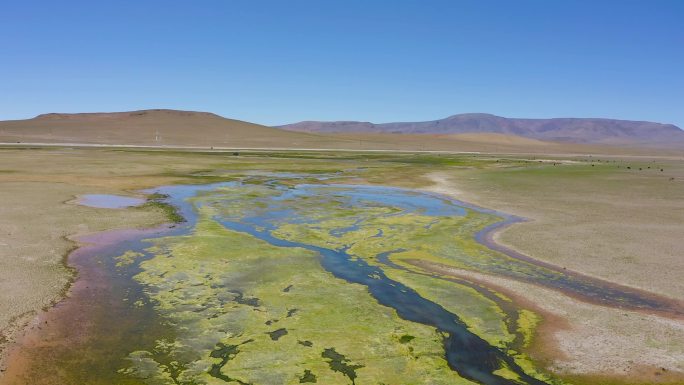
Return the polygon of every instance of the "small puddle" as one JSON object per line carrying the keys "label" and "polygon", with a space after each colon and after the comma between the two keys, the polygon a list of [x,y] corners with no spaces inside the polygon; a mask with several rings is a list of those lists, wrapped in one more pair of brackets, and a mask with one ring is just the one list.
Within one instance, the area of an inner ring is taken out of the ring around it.
{"label": "small puddle", "polygon": [[107,194],[87,194],[79,197],[77,201],[78,204],[91,207],[116,209],[137,206],[145,203],[146,199],[133,197]]}

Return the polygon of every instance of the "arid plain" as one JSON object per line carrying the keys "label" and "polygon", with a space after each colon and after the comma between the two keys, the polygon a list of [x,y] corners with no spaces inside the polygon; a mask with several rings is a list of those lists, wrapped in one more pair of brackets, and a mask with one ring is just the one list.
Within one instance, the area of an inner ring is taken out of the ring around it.
{"label": "arid plain", "polygon": [[[442,346],[426,324],[412,322],[404,309],[387,305],[371,283],[349,284],[329,266],[324,270],[307,258],[325,250],[343,251],[375,272],[377,281],[390,280],[435,305],[459,316],[468,331],[510,358],[491,374],[501,383],[639,384],[678,384],[684,380],[684,273],[684,198],[684,160],[674,151],[549,143],[507,136],[467,135],[453,138],[451,152],[443,138],[423,135],[421,145],[406,136],[389,137],[376,134],[367,136],[388,152],[364,151],[351,146],[360,141],[340,135],[324,135],[327,151],[175,148],[93,148],[74,145],[30,145],[18,143],[0,147],[0,320],[2,361],[0,383],[131,383],[300,383],[375,383],[391,372],[430,375],[436,383],[469,383],[475,379],[455,361],[444,361]],[[177,218],[173,209],[148,190],[163,186],[196,186],[209,184],[219,186],[190,200],[197,213],[189,233],[157,238],[144,258],[125,252],[114,266],[135,266],[133,280],[143,289],[140,297],[166,328],[155,349],[143,354],[146,341],[131,343],[137,350],[93,335],[113,326],[93,317],[65,329],[64,311],[76,308],[91,278],[68,258],[94,234],[109,230],[156,228]],[[145,205],[120,209],[92,208],[77,203],[85,194],[115,194],[149,199]],[[431,212],[430,206],[413,212],[402,199],[417,198],[448,202],[456,217]],[[241,320],[240,333],[227,333],[218,344],[207,334],[223,316]],[[289,201],[297,203],[295,214],[308,220],[283,222],[282,216],[269,217],[249,231],[240,227],[254,218],[293,208]],[[108,361],[112,372],[97,374],[72,351],[80,351],[96,364],[113,351],[125,353]],[[291,133],[268,139],[269,132],[241,147],[286,147]],[[320,333],[346,330],[341,322],[356,330],[359,341],[372,341],[368,347]],[[506,214],[518,219],[480,239],[478,234]],[[251,278],[222,275],[234,265],[217,265],[216,250]],[[224,285],[236,285],[227,304],[211,305]],[[287,358],[271,345],[290,341],[299,348]],[[390,188],[387,202],[372,201],[374,192],[364,188]],[[309,297],[327,290],[348,300],[328,304],[329,297]],[[249,259],[251,254],[290,260],[265,268],[268,259]],[[290,291],[299,298],[299,306],[282,308]],[[353,314],[381,316],[356,326]],[[169,342],[164,351],[174,362],[159,358],[160,340]],[[440,143],[439,153],[417,151],[431,143]],[[307,195],[328,185],[334,200],[325,195]],[[309,345],[326,347],[317,358],[308,353]],[[92,341],[117,348],[103,353]],[[213,282],[199,292],[197,278]],[[295,133],[296,138],[317,142],[307,134]],[[334,316],[317,312],[337,306]],[[346,205],[350,202],[363,202],[363,209]],[[405,383],[421,383],[403,375]],[[269,359],[282,365],[263,366]],[[204,317],[214,307],[221,312]],[[271,371],[272,377],[252,374]]]}

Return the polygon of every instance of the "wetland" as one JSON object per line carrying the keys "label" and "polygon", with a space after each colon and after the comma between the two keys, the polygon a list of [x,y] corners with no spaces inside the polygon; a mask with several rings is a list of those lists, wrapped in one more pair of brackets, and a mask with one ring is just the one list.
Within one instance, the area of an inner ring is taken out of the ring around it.
{"label": "wetland", "polygon": [[[99,377],[105,383],[119,382],[162,383],[205,383],[220,382],[245,384],[310,382],[337,383],[418,383],[427,375],[434,383],[531,384],[555,383],[552,378],[536,370],[523,350],[532,315],[506,305],[506,297],[463,280],[449,280],[417,270],[410,260],[431,260],[466,269],[529,280],[580,295],[639,306],[662,306],[654,301],[526,260],[516,259],[491,249],[481,242],[486,231],[507,220],[500,214],[440,196],[419,191],[379,186],[296,183],[313,176],[288,174],[247,177],[239,181],[213,184],[169,186],[146,191],[176,207],[186,223],[179,227],[159,230],[154,238],[146,231],[103,237],[110,240],[105,248],[97,248],[98,266],[93,268],[93,260],[75,261],[98,273],[111,290],[89,291],[88,310],[72,309],[87,320],[88,330],[80,331],[82,348],[93,353],[85,363],[66,352],[43,345],[38,348],[49,359],[41,360],[39,373],[60,368],[66,379]],[[118,197],[98,196],[100,207],[118,207],[129,204]],[[66,338],[63,348],[69,350],[72,338]],[[74,307],[81,306],[77,297],[70,300]],[[110,367],[106,376],[99,375],[103,367]],[[79,254],[95,256],[82,249]]]}
{"label": "wetland", "polygon": [[[118,230],[78,237],[82,246],[70,254],[69,264],[80,272],[67,298],[37,318],[31,330],[15,350],[1,383],[68,384],[284,384],[288,383],[369,384],[457,384],[547,384],[580,383],[554,373],[533,352],[545,314],[500,286],[474,277],[478,275],[540,287],[593,306],[674,318],[682,316],[682,304],[674,299],[570,270],[525,255],[496,242],[492,234],[525,218],[470,204],[439,193],[371,181],[378,176],[370,170],[321,167],[312,170],[272,171],[215,168],[194,173],[198,181],[128,192],[149,198],[123,210],[159,209],[172,223],[147,230]],[[464,271],[474,274],[456,276],[452,271]]]}

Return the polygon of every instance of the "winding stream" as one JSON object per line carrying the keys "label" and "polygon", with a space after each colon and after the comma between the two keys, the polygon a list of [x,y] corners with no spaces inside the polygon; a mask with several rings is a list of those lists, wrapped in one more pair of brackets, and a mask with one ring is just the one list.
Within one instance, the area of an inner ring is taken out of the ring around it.
{"label": "winding stream", "polygon": [[[336,277],[354,283],[365,285],[380,304],[394,308],[401,318],[426,325],[432,326],[445,333],[444,344],[447,360],[451,368],[455,370],[463,377],[488,385],[502,385],[518,383],[494,374],[501,366],[502,362],[518,375],[524,384],[544,384],[544,382],[527,375],[514,361],[501,350],[492,346],[481,338],[469,331],[466,324],[456,315],[449,312],[441,306],[422,297],[412,289],[398,282],[389,279],[379,267],[372,266],[360,259],[354,259],[344,250],[333,250],[296,242],[287,241],[273,237],[268,230],[257,230],[257,226],[228,221],[220,221],[224,226],[232,230],[246,233],[280,247],[302,248],[317,252],[321,257],[321,265]],[[261,226],[268,224],[260,221]]]}

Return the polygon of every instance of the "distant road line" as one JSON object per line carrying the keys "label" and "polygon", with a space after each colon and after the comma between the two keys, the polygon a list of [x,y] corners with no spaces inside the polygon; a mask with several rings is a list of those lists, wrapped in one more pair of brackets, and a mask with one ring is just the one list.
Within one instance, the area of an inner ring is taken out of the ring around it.
{"label": "distant road line", "polygon": [[457,151],[435,150],[414,150],[392,149],[361,149],[339,148],[303,148],[281,147],[230,147],[208,146],[201,146],[165,145],[161,146],[149,145],[115,144],[79,143],[54,143],[32,142],[22,142],[20,143],[0,143],[0,146],[27,147],[33,146],[50,147],[84,147],[107,148],[131,148],[154,149],[173,149],[221,151],[237,151],[241,150],[250,151],[311,151],[332,152],[336,151],[341,152],[386,152],[417,153],[474,154],[481,154],[484,152],[472,151]]}
{"label": "distant road line", "polygon": [[282,151],[295,152],[299,151],[312,152],[340,152],[363,153],[391,153],[414,154],[447,154],[500,155],[516,155],[571,157],[584,157],[593,155],[598,156],[616,158],[640,158],[651,159],[684,160],[684,156],[662,155],[605,154],[600,152],[590,153],[554,153],[532,152],[516,152],[466,151],[432,150],[382,149],[324,148],[303,148],[281,147],[231,147],[209,146],[157,145],[113,144],[83,143],[62,143],[28,142],[15,143],[5,142],[0,142],[0,147],[71,147],[94,148],[122,148],[162,150],[214,151],[219,152],[244,151]]}

